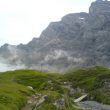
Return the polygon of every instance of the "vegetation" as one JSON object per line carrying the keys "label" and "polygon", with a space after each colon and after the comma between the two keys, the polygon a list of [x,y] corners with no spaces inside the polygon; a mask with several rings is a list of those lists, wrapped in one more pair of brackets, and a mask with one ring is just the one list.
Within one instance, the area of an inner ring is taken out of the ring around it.
{"label": "vegetation", "polygon": [[[54,73],[48,73],[39,71],[31,70],[24,70],[8,71],[0,74],[0,110],[22,110],[22,107],[25,106],[26,102],[27,102],[27,98],[32,96],[32,95],[36,93],[41,94],[37,100],[36,98],[36,104],[42,96],[47,95],[44,102],[43,101],[42,106],[40,106],[38,110],[47,110],[45,109],[52,110],[79,110],[75,105],[72,98],[73,97],[77,98],[81,96],[82,95],[82,91],[77,91],[77,88],[79,88],[84,91],[83,92],[88,94],[88,99],[90,100],[94,100],[102,103],[109,104],[110,104],[110,97],[109,99],[110,93],[110,70],[103,67],[96,67],[92,68],[75,70],[71,70],[64,74],[63,75]],[[58,100],[63,98],[65,101],[65,107],[61,108],[56,108],[58,107],[53,104]],[[76,89],[76,93],[70,95],[70,90],[72,87],[75,91]],[[71,84],[71,88],[69,89],[65,86],[70,86]],[[28,88],[30,87],[34,88],[32,89]],[[33,108],[35,107],[34,105]]]}
{"label": "vegetation", "polygon": [[95,67],[86,69],[73,70],[68,71],[67,74],[64,74],[63,77],[64,78],[63,81],[67,81],[71,82],[73,88],[77,88],[77,87],[85,90],[85,92],[89,94],[89,100],[93,100],[106,104],[110,104],[110,96],[109,98],[110,94],[110,70],[106,68],[99,66]]}
{"label": "vegetation", "polygon": [[0,110],[18,110],[25,104],[27,99],[26,98],[27,95],[31,95],[32,94],[32,90],[31,92],[27,87],[24,86],[11,81],[12,80],[8,80],[2,77],[0,77]]}
{"label": "vegetation", "polygon": [[[0,87],[1,85],[0,94],[0,110],[21,110],[22,107],[25,106],[27,98],[27,97],[32,95],[36,93],[38,93],[42,95],[42,96],[46,94],[47,96],[45,99],[44,103],[42,105],[39,109],[40,110],[46,110],[44,109],[53,110],[68,110],[68,106],[66,101],[66,106],[63,108],[57,108],[53,103],[57,100],[64,97],[64,93],[66,92],[66,94],[68,90],[60,85],[59,78],[63,77],[62,76],[62,75],[52,73],[47,73],[39,71],[31,70],[17,70],[15,71],[8,71],[0,74]],[[71,102],[71,110],[77,110],[79,109],[75,109],[72,105],[74,104],[73,101],[69,99],[69,96],[68,98],[70,104]],[[32,90],[28,88],[29,86],[34,88]],[[40,97],[39,98],[40,100]],[[37,103],[37,100],[36,101]],[[34,109],[34,106],[33,107]]]}

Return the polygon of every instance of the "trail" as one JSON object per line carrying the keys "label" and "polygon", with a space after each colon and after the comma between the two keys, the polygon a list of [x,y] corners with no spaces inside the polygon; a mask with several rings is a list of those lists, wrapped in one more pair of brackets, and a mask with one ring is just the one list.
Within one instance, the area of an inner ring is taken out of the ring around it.
{"label": "trail", "polygon": [[27,104],[20,110],[32,110],[33,107],[35,103],[35,99],[36,101],[35,97],[31,96],[32,97],[28,97]]}
{"label": "trail", "polygon": [[45,97],[47,97],[47,95],[42,95],[44,96],[40,97],[39,101],[37,98],[40,96],[37,96],[37,97],[33,95],[34,96],[28,97],[27,104],[20,110],[33,110],[31,109],[36,110],[38,109],[36,108],[39,108],[45,100]]}

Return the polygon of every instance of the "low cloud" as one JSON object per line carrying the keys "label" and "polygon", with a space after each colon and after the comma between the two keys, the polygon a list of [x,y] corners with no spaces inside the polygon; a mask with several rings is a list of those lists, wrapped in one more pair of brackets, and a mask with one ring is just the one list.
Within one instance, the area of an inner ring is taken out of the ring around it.
{"label": "low cloud", "polygon": [[23,69],[26,67],[23,65],[18,65],[12,66],[14,65],[5,64],[0,62],[0,72],[2,72],[10,70]]}

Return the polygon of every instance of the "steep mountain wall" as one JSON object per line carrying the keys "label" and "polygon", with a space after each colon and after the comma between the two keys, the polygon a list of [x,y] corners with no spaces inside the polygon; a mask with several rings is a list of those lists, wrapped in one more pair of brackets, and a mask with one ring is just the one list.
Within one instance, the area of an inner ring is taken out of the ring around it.
{"label": "steep mountain wall", "polygon": [[35,38],[26,45],[21,44],[17,46],[10,45],[6,44],[1,47],[0,50],[0,56],[1,62],[3,61],[4,63],[8,62],[8,64],[15,65],[19,65],[23,64],[27,68],[41,69],[48,70],[60,70],[67,69],[72,67],[76,68],[77,67],[87,67],[91,66],[102,65],[108,67],[110,67],[110,1],[106,1],[98,0],[91,4],[89,11],[89,13],[85,13],[83,12],[79,13],[75,13],[69,14],[63,17],[61,21],[57,22],[53,22],[49,24],[49,25],[41,34],[40,38]]}

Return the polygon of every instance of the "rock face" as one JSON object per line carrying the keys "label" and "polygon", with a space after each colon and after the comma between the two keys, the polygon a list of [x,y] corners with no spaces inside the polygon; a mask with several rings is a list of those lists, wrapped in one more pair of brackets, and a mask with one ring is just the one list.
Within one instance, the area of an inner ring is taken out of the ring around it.
{"label": "rock face", "polygon": [[21,44],[17,46],[10,45],[6,44],[0,48],[0,57],[1,61],[6,62],[8,62],[8,64],[15,65],[21,64],[25,65],[26,68],[30,68],[48,70],[52,71],[53,70],[60,70],[67,69],[72,67],[76,68],[77,67],[87,67],[91,66],[102,65],[108,67],[110,67],[110,19],[110,1],[106,1],[98,0],[91,4],[89,11],[89,13],[77,13],[69,14],[63,17],[61,21],[57,22],[53,22],[49,24],[49,25],[41,34],[40,38],[35,38],[26,45]]}

